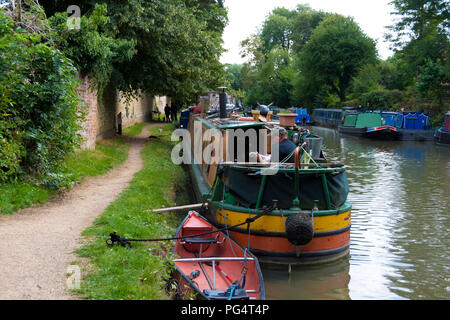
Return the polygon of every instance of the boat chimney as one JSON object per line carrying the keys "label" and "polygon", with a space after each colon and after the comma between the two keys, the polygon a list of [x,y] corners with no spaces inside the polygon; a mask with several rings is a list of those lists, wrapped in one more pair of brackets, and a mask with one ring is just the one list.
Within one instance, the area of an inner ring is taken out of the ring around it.
{"label": "boat chimney", "polygon": [[226,120],[227,116],[226,111],[227,98],[227,94],[225,91],[226,87],[217,87],[223,91],[219,93],[219,116],[220,120]]}

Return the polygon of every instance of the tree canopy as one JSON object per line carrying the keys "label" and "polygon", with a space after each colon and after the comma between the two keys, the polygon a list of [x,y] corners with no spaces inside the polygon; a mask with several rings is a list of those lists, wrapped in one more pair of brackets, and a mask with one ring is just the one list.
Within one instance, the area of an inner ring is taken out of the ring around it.
{"label": "tree canopy", "polygon": [[[245,103],[252,104],[258,102],[267,104],[271,102],[280,107],[302,106],[310,108],[321,107],[363,106],[368,108],[398,110],[405,109],[427,111],[439,122],[442,118],[442,114],[448,110],[450,85],[449,49],[449,0],[392,0],[392,14],[396,16],[396,23],[392,26],[386,26],[386,40],[392,44],[395,54],[385,60],[379,59],[374,41],[364,34],[353,18],[314,9],[307,5],[298,5],[295,9],[277,8],[270,13],[260,27],[260,31],[252,35],[241,43],[243,57],[249,59],[240,68]],[[288,61],[281,64],[276,61]]]}
{"label": "tree canopy", "polygon": [[343,102],[345,101],[347,92],[353,77],[356,76],[360,68],[366,64],[375,62],[376,58],[376,49],[375,42],[364,34],[359,27],[352,19],[337,15],[331,15],[324,19],[313,32],[310,39],[302,51],[300,57],[300,73],[305,81],[311,81],[312,85],[318,89],[324,85],[329,87],[339,98]]}
{"label": "tree canopy", "polygon": [[[218,60],[223,50],[221,36],[227,21],[227,13],[222,1],[204,0],[200,1],[184,0],[151,1],[139,0],[102,0],[93,2],[87,0],[78,2],[82,12],[82,23],[81,32],[64,30],[66,22],[60,17],[67,17],[65,10],[71,1],[49,1],[44,4],[47,14],[58,18],[59,42],[69,57],[74,60],[81,69],[98,76],[100,81],[109,81],[122,92],[131,94],[141,90],[151,94],[168,95],[176,99],[185,99],[220,84],[225,76],[223,67]],[[81,47],[87,50],[76,51],[75,47]],[[102,74],[98,75],[98,70],[102,70]]]}

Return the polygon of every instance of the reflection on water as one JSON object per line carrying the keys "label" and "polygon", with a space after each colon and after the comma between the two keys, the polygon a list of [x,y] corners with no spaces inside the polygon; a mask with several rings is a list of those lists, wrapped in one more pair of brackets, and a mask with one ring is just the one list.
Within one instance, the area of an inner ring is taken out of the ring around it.
{"label": "reflection on water", "polygon": [[335,130],[313,127],[312,131],[324,138],[324,149],[328,160],[345,163],[350,188],[349,199],[353,204],[350,252],[350,256],[330,264],[294,269],[289,276],[287,270],[263,270],[267,299],[450,299],[450,258],[449,254],[450,240],[449,232],[450,224],[448,216],[450,212],[450,148],[437,146],[431,142],[385,141],[375,141],[339,135]]}

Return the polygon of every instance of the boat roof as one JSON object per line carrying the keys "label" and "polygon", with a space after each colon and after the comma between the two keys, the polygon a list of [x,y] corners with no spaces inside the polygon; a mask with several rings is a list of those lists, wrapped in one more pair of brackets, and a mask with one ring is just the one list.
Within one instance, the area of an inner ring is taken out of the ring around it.
{"label": "boat roof", "polygon": [[211,128],[215,128],[227,130],[226,129],[250,128],[260,128],[264,127],[266,123],[265,122],[245,121],[241,121],[227,120],[227,122],[223,123],[219,123],[217,122],[221,120],[219,118],[207,119],[206,119],[202,117],[197,117],[195,118],[201,121],[206,125]]}
{"label": "boat roof", "polygon": [[344,110],[340,109],[336,109],[320,108],[316,108],[312,111],[318,110],[316,111],[326,111],[337,112],[341,112]]}

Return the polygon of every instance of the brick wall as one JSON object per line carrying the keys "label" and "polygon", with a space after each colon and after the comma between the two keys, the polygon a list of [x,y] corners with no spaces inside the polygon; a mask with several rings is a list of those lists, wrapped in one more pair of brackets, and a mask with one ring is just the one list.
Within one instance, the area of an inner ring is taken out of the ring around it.
{"label": "brick wall", "polygon": [[97,133],[97,116],[98,114],[97,109],[98,105],[97,100],[97,90],[90,87],[90,79],[86,76],[84,77],[80,75],[80,79],[81,83],[79,84],[78,91],[79,95],[85,103],[82,105],[80,105],[80,109],[84,111],[85,115],[85,120],[80,124],[82,128],[79,132],[83,139],[81,146],[81,149],[95,149],[95,145]]}
{"label": "brick wall", "polygon": [[163,109],[166,103],[170,104],[170,98],[166,97],[155,97],[142,94],[139,98],[134,99],[130,101],[126,101],[121,94],[110,86],[108,86],[104,89],[99,98],[97,90],[90,88],[91,83],[88,77],[80,77],[81,82],[78,88],[79,94],[85,104],[79,107],[86,112],[85,121],[81,124],[82,128],[79,132],[83,138],[82,149],[95,149],[95,141],[113,137],[117,131],[117,119],[120,112],[122,116],[122,129],[139,122],[148,121],[152,120],[152,112],[154,107]]}

